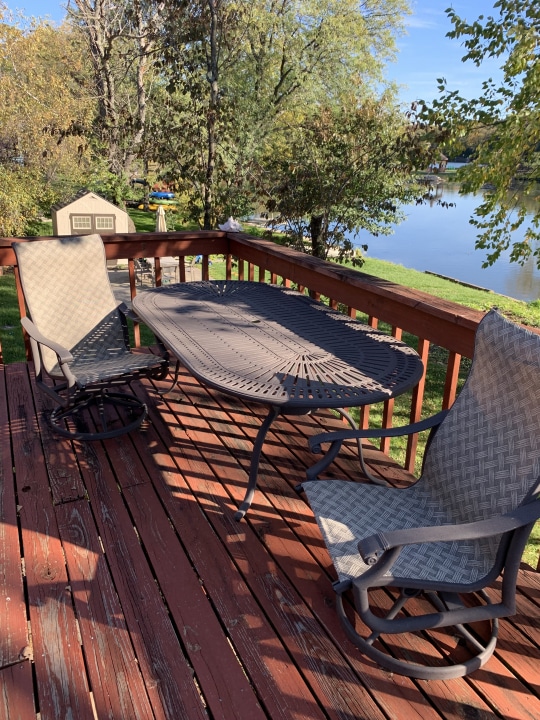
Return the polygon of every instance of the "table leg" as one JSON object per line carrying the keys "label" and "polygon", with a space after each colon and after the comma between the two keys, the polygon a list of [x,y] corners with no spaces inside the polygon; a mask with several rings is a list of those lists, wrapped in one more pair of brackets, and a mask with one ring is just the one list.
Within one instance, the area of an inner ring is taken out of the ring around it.
{"label": "table leg", "polygon": [[275,419],[280,413],[280,408],[276,406],[271,406],[266,417],[261,426],[258,432],[254,443],[246,493],[238,511],[234,515],[235,520],[239,521],[243,518],[250,507],[252,502],[257,483],[257,478],[261,452],[266,435],[271,425]]}
{"label": "table leg", "polygon": [[180,363],[177,359],[175,367],[174,376],[171,385],[167,389],[163,390],[157,390],[158,395],[164,395],[170,392],[176,385],[178,381],[180,367]]}

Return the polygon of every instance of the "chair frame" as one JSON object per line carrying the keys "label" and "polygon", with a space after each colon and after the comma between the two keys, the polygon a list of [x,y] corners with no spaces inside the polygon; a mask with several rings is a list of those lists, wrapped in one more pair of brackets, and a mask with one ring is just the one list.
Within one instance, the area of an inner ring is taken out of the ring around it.
{"label": "chair frame", "polygon": [[[21,324],[29,338],[36,375],[36,384],[39,389],[55,401],[59,405],[44,416],[54,433],[63,437],[88,441],[106,440],[129,433],[140,427],[147,415],[147,406],[134,395],[126,392],[110,392],[108,388],[125,384],[137,376],[133,373],[82,387],[77,386],[77,380],[71,371],[69,363],[73,360],[73,356],[68,349],[48,338],[42,334],[28,316],[21,319]],[[66,381],[53,383],[46,381],[47,374],[44,368],[41,356],[41,347],[46,347],[56,352],[59,367]],[[87,431],[79,428],[75,431],[67,429],[66,421],[73,418],[82,423],[82,411],[89,411],[96,407],[102,431]],[[142,376],[162,381],[168,375],[168,351],[160,345],[162,362],[157,358],[155,368],[139,373]],[[120,427],[110,429],[106,411],[107,405],[125,409],[131,418]],[[118,308],[126,334],[126,342],[128,342],[126,317],[131,317],[131,311],[122,303]]]}

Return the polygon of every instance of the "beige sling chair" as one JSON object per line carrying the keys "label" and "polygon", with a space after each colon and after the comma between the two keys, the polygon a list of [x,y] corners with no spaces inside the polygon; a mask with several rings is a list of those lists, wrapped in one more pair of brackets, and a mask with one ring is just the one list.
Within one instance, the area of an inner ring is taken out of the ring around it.
{"label": "beige sling chair", "polygon": [[[110,390],[137,377],[164,378],[168,370],[168,358],[131,352],[126,319],[129,309],[115,299],[109,280],[103,243],[98,234],[79,237],[66,237],[47,240],[17,242],[13,245],[28,315],[20,320],[30,339],[38,387],[55,400],[58,405],[47,417],[53,429],[62,436],[90,440],[101,440],[128,433],[140,426],[146,415],[146,405],[131,393]],[[93,430],[87,410],[97,409],[97,430]],[[114,406],[117,412],[112,423],[108,419],[107,406]]]}
{"label": "beige sling chair", "polygon": [[[522,553],[535,522],[540,516],[540,336],[511,323],[493,310],[478,324],[472,368],[463,389],[450,410],[438,416],[440,423],[427,448],[420,480],[404,490],[350,481],[314,479],[333,460],[345,439],[401,435],[417,431],[418,425],[384,431],[341,431],[311,438],[312,450],[320,451],[320,445],[331,442],[330,450],[302,485],[315,515],[339,579],[334,584],[340,618],[349,637],[362,652],[390,671],[424,679],[443,679],[465,675],[482,666],[492,656],[497,642],[498,618],[514,615],[517,575]],[[433,663],[417,657],[411,662],[392,646],[392,634],[435,630],[436,638],[449,625],[462,639],[451,659],[447,641],[441,640],[441,658]],[[382,593],[394,597],[391,611],[375,609]],[[502,573],[501,590],[493,601],[485,591]],[[354,608],[369,631],[358,633]]]}

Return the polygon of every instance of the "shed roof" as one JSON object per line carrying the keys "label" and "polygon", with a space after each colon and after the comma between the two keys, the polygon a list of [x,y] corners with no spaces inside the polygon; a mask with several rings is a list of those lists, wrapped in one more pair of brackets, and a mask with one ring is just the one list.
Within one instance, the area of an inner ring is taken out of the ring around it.
{"label": "shed roof", "polygon": [[99,200],[103,202],[108,204],[117,211],[126,212],[122,209],[112,203],[108,200],[97,193],[90,191],[86,189],[81,189],[76,195],[69,200],[65,202],[56,204],[51,207],[51,211],[57,211],[67,207],[88,195],[90,195]]}

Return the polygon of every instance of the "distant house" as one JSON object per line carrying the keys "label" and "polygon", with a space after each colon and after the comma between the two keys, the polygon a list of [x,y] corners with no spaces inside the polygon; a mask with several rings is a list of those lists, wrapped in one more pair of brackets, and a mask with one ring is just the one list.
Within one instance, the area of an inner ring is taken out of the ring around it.
{"label": "distant house", "polygon": [[82,190],[71,200],[66,203],[54,206],[51,210],[53,227],[53,235],[65,236],[70,235],[82,235],[97,233],[101,235],[133,232],[135,229],[132,221],[127,213],[96,193],[86,190]]}

